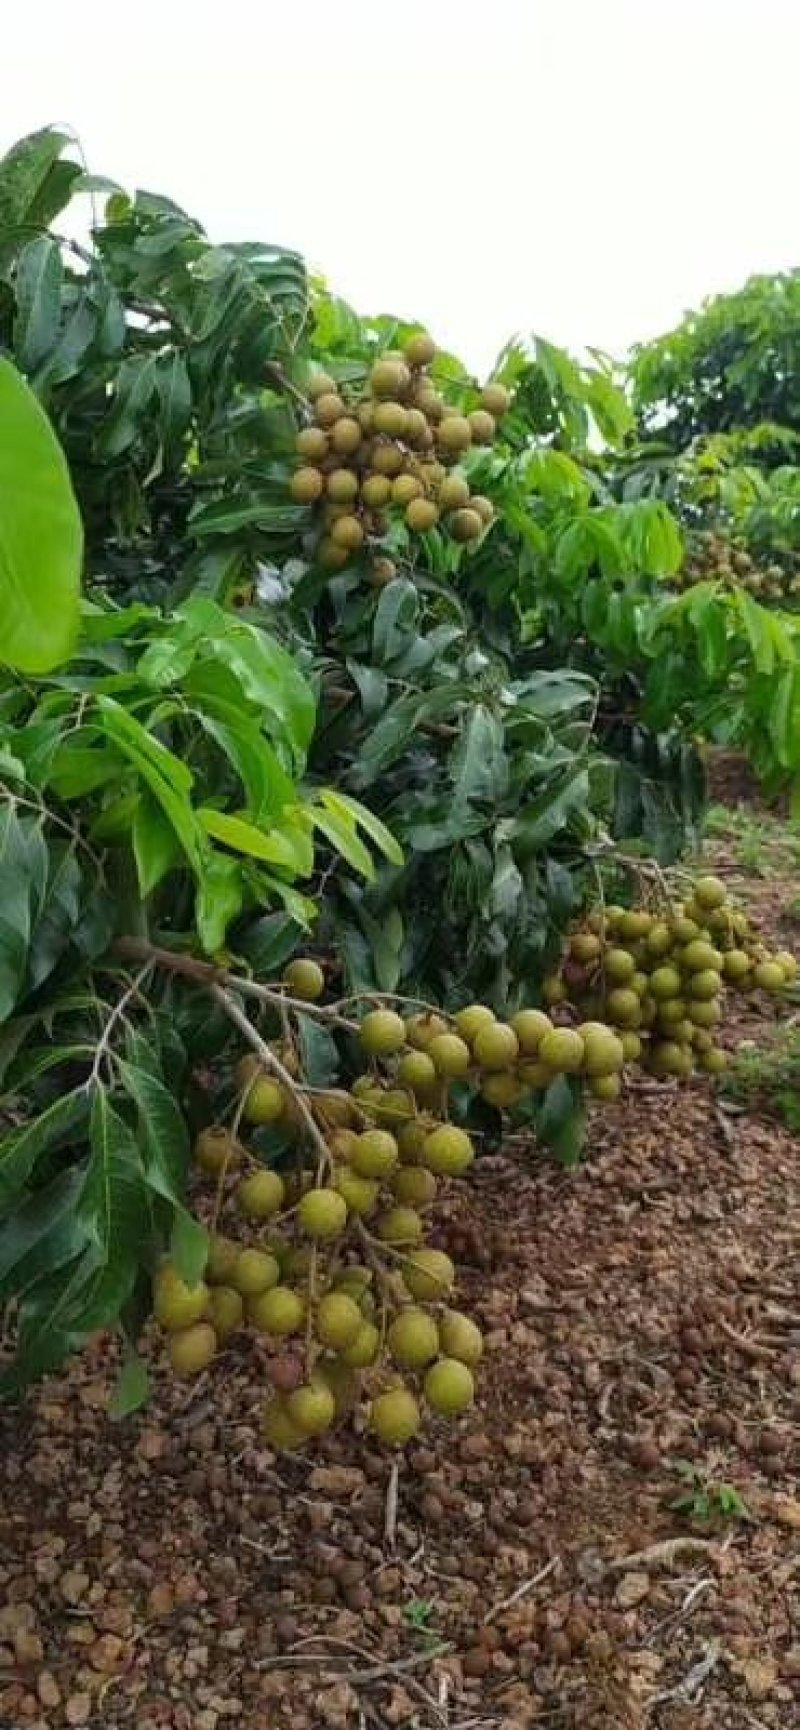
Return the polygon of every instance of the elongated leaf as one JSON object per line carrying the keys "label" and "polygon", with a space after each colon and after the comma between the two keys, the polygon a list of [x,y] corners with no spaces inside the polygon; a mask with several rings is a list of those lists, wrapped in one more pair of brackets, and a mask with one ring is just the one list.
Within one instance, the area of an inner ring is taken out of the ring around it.
{"label": "elongated leaf", "polygon": [[82,1087],[58,1098],[44,1111],[27,1122],[7,1132],[0,1140],[0,1218],[4,1209],[23,1188],[42,1154],[62,1144],[79,1126],[84,1127],[89,1117],[88,1097]]}
{"label": "elongated leaf", "polygon": [[195,912],[198,934],[206,954],[214,955],[222,948],[230,925],[241,913],[244,902],[244,882],[241,862],[237,859],[217,854],[210,857],[198,884],[195,905]]}
{"label": "elongated leaf", "polygon": [[21,368],[28,373],[34,372],[53,344],[58,331],[63,268],[59,246],[50,236],[42,235],[32,240],[22,251],[18,259],[15,277],[16,313],[14,332],[15,354]]}
{"label": "elongated leaf", "polygon": [[160,1079],[139,1066],[120,1059],[118,1066],[121,1082],[137,1107],[137,1134],[147,1183],[154,1191],[173,1203],[183,1203],[189,1158],[189,1139],[184,1117],[173,1095]]}
{"label": "elongated leaf", "polygon": [[140,891],[143,899],[147,898],[168,872],[181,862],[182,853],[175,830],[161,806],[153,796],[145,793],[137,802],[132,821],[132,842]]}
{"label": "elongated leaf", "polygon": [[76,1205],[84,1180],[83,1168],[78,1167],[59,1173],[50,1184],[32,1194],[27,1200],[13,1210],[0,1228],[0,1301],[5,1302],[10,1296],[23,1291],[34,1281],[71,1261],[85,1244],[85,1229],[77,1214]]}
{"label": "elongated leaf", "polygon": [[21,992],[26,972],[31,928],[31,907],[27,837],[12,803],[0,807],[0,1021],[6,1020],[13,1009]]}
{"label": "elongated leaf", "polygon": [[324,787],[318,794],[320,803],[327,809],[336,813],[343,819],[351,820],[368,835],[378,849],[392,864],[401,865],[403,861],[403,851],[391,832],[379,817],[358,801],[342,793]]}
{"label": "elongated leaf", "polygon": [[374,863],[368,850],[358,835],[354,821],[348,816],[341,815],[331,810],[322,810],[317,807],[312,807],[311,814],[315,827],[323,833],[335,849],[352,868],[368,879],[374,877],[375,872]]}
{"label": "elongated leaf", "polygon": [[64,456],[41,406],[10,363],[0,358],[0,660],[27,673],[46,673],[69,656],[78,631],[78,604],[83,548],[82,527]]}
{"label": "elongated leaf", "polygon": [[252,627],[239,624],[229,629],[215,641],[215,654],[238,678],[247,697],[273,713],[282,723],[296,762],[301,768],[314,731],[316,707],[311,688],[286,651],[264,633]]}
{"label": "elongated leaf", "polygon": [[207,843],[187,795],[192,783],[191,773],[178,758],[149,734],[134,717],[128,714],[112,699],[102,696],[98,698],[104,733],[137,768],[165,813],[196,875],[201,878],[208,862]]}
{"label": "elongated leaf", "polygon": [[313,864],[313,850],[307,836],[300,831],[290,832],[279,827],[273,833],[266,833],[244,818],[203,807],[197,810],[198,820],[207,834],[238,852],[274,865],[278,865],[305,875]]}
{"label": "elongated leaf", "polygon": [[145,1199],[144,1176],[139,1148],[131,1130],[110,1102],[106,1088],[99,1086],[94,1091],[90,1123],[90,1156],[80,1201],[80,1213],[85,1223],[88,1237],[97,1247],[104,1265],[134,1260],[147,1217]]}
{"label": "elongated leaf", "polygon": [[147,1404],[150,1393],[150,1379],[147,1365],[137,1354],[131,1353],[126,1358],[119,1373],[108,1407],[109,1415],[113,1420],[119,1421],[129,1416]]}

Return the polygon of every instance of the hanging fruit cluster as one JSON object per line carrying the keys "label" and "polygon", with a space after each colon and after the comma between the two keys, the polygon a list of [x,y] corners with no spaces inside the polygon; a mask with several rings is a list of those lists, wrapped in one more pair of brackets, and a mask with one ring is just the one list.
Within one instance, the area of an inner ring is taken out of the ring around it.
{"label": "hanging fruit cluster", "polygon": [[[195,1145],[195,1165],[215,1186],[208,1262],[203,1280],[189,1288],[170,1262],[158,1268],[154,1291],[154,1316],[167,1333],[172,1370],[185,1377],[204,1371],[231,1335],[245,1327],[260,1337],[269,1354],[271,1393],[264,1414],[264,1436],[274,1448],[300,1447],[360,1406],[379,1441],[401,1447],[419,1432],[425,1412],[451,1419],[471,1405],[483,1339],[474,1323],[451,1304],[457,1273],[447,1253],[426,1242],[430,1209],[443,1185],[468,1173],[476,1154],[471,1135],[449,1116],[454,1088],[505,1111],[567,1077],[604,1102],[618,1098],[626,1064],[662,1077],[721,1070],[725,1056],[713,1041],[724,987],[780,992],[798,971],[793,955],[768,953],[714,877],[700,877],[685,902],[663,900],[655,909],[606,907],[567,937],[560,969],[543,986],[551,1012],[528,1007],[502,1022],[486,1004],[469,1004],[450,1017],[424,1005],[403,1014],[383,1004],[349,1020],[345,1003],[321,1006],[325,977],[316,960],[297,958],[277,985],[248,985],[278,1029],[267,1044],[252,1027],[254,1046],[236,1065],[234,1121],[202,1130]],[[302,1077],[300,1022],[309,1014],[342,1043],[350,1087],[311,1087]],[[280,1170],[244,1146],[242,1126],[281,1131],[294,1162]]]}
{"label": "hanging fruit cluster", "polygon": [[296,442],[297,465],[289,487],[294,501],[316,507],[320,533],[315,554],[323,568],[337,571],[364,550],[371,555],[371,582],[380,587],[395,576],[394,562],[379,549],[394,514],[400,514],[411,534],[424,534],[439,524],[460,544],[478,540],[493,519],[493,507],[488,498],[471,492],[469,482],[457,466],[469,448],[490,446],[499,420],[509,406],[509,394],[501,384],[489,383],[479,394],[476,406],[463,412],[448,405],[428,371],[437,351],[429,335],[421,333],[410,337],[402,350],[386,350],[371,366],[366,393],[348,394],[327,374],[317,373],[309,385],[313,422],[298,432]]}
{"label": "hanging fruit cluster", "polygon": [[672,586],[681,591],[700,582],[717,581],[742,589],[763,601],[792,602],[800,593],[800,569],[794,567],[794,563],[763,562],[749,550],[743,539],[714,531],[703,531],[691,537],[686,563],[672,580]]}
{"label": "hanging fruit cluster", "polygon": [[[688,1078],[695,1069],[716,1075],[726,1067],[726,1055],[716,1042],[714,1030],[722,1024],[725,989],[779,993],[797,976],[797,962],[790,952],[770,953],[750,926],[747,916],[729,903],[723,882],[707,875],[695,880],[690,897],[682,902],[664,899],[652,909],[611,906],[590,916],[584,927],[570,935],[559,973],[547,980],[544,993],[551,1002],[570,1003],[581,1014],[596,1016],[619,1037],[627,1061],[637,1061],[650,1075]],[[602,1083],[601,1097],[612,1097],[618,1086]]]}

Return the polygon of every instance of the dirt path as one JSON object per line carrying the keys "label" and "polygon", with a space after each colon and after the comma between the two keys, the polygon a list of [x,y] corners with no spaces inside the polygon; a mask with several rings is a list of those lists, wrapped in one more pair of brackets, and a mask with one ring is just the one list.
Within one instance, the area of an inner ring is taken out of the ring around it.
{"label": "dirt path", "polygon": [[[524,1730],[762,1730],[800,1723],[800,1191],[798,1141],[766,1117],[724,1112],[706,1084],[687,1089],[645,1085],[596,1118],[589,1161],[573,1176],[519,1157],[484,1161],[441,1222],[441,1239],[463,1268],[462,1297],[490,1334],[479,1411],[412,1451],[395,1476],[385,1457],[346,1433],[323,1444],[310,1463],[269,1455],[259,1443],[260,1392],[249,1351],[231,1350],[213,1378],[185,1392],[162,1388],[148,1412],[118,1427],[104,1413],[114,1367],[111,1348],[40,1391],[23,1414],[1,1416],[0,1607],[0,1730],[89,1725],[94,1730],[324,1730]],[[777,873],[748,882],[748,900],[776,927],[795,885]],[[715,854],[740,889],[735,849],[721,842]],[[757,1040],[768,1031],[748,1007],[738,1031]]]}

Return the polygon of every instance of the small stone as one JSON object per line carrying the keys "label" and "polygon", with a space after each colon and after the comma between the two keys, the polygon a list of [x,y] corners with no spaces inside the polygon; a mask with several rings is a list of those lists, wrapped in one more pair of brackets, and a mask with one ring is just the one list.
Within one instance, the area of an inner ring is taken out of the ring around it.
{"label": "small stone", "polygon": [[620,1608],[625,1609],[633,1608],[646,1598],[650,1590],[650,1577],[645,1573],[632,1571],[623,1575],[617,1586],[615,1594],[615,1601]]}
{"label": "small stone", "polygon": [[96,1640],[89,1652],[89,1661],[94,1669],[104,1674],[109,1674],[114,1672],[124,1651],[124,1642],[117,1635],[106,1633]]}
{"label": "small stone", "polygon": [[92,1705],[91,1696],[85,1692],[78,1692],[69,1696],[65,1704],[64,1711],[66,1722],[72,1727],[84,1726],[89,1723],[92,1713]]}
{"label": "small stone", "polygon": [[67,1569],[62,1575],[60,1581],[60,1588],[61,1594],[65,1601],[72,1606],[77,1606],[85,1594],[90,1584],[89,1577],[79,1568]]}
{"label": "small stone", "polygon": [[310,1489],[334,1497],[349,1497],[363,1489],[365,1482],[365,1473],[357,1467],[337,1466],[325,1467],[319,1466],[312,1471],[309,1481]]}
{"label": "small stone", "polygon": [[37,1692],[40,1703],[47,1709],[56,1709],[61,1703],[61,1691],[54,1675],[48,1670],[42,1670],[37,1679]]}
{"label": "small stone", "polygon": [[167,1582],[157,1582],[148,1593],[147,1608],[149,1616],[158,1617],[167,1616],[173,1612],[175,1607],[175,1597],[171,1585]]}
{"label": "small stone", "polygon": [[769,1658],[744,1659],[737,1665],[751,1699],[758,1701],[766,1699],[773,1689],[778,1678],[778,1667],[775,1661]]}
{"label": "small stone", "polygon": [[15,1658],[18,1665],[23,1666],[41,1663],[44,1655],[43,1643],[37,1634],[26,1628],[19,1628],[16,1632],[14,1638],[14,1646]]}

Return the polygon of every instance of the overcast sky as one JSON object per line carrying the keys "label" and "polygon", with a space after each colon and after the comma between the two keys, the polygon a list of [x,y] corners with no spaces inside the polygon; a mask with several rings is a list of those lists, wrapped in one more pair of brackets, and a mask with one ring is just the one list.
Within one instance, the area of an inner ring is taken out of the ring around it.
{"label": "overcast sky", "polygon": [[3,7],[0,77],[0,146],[49,121],[73,125],[94,171],[171,195],[201,220],[214,239],[259,238],[295,246],[362,312],[392,311],[419,319],[476,368],[485,369],[510,333],[532,329],[573,347],[592,343],[616,352],[667,327],[706,293],[736,286],[751,272],[800,264],[800,0],[401,0],[389,6],[374,0],[138,0],[121,10],[110,0],[38,0]]}

